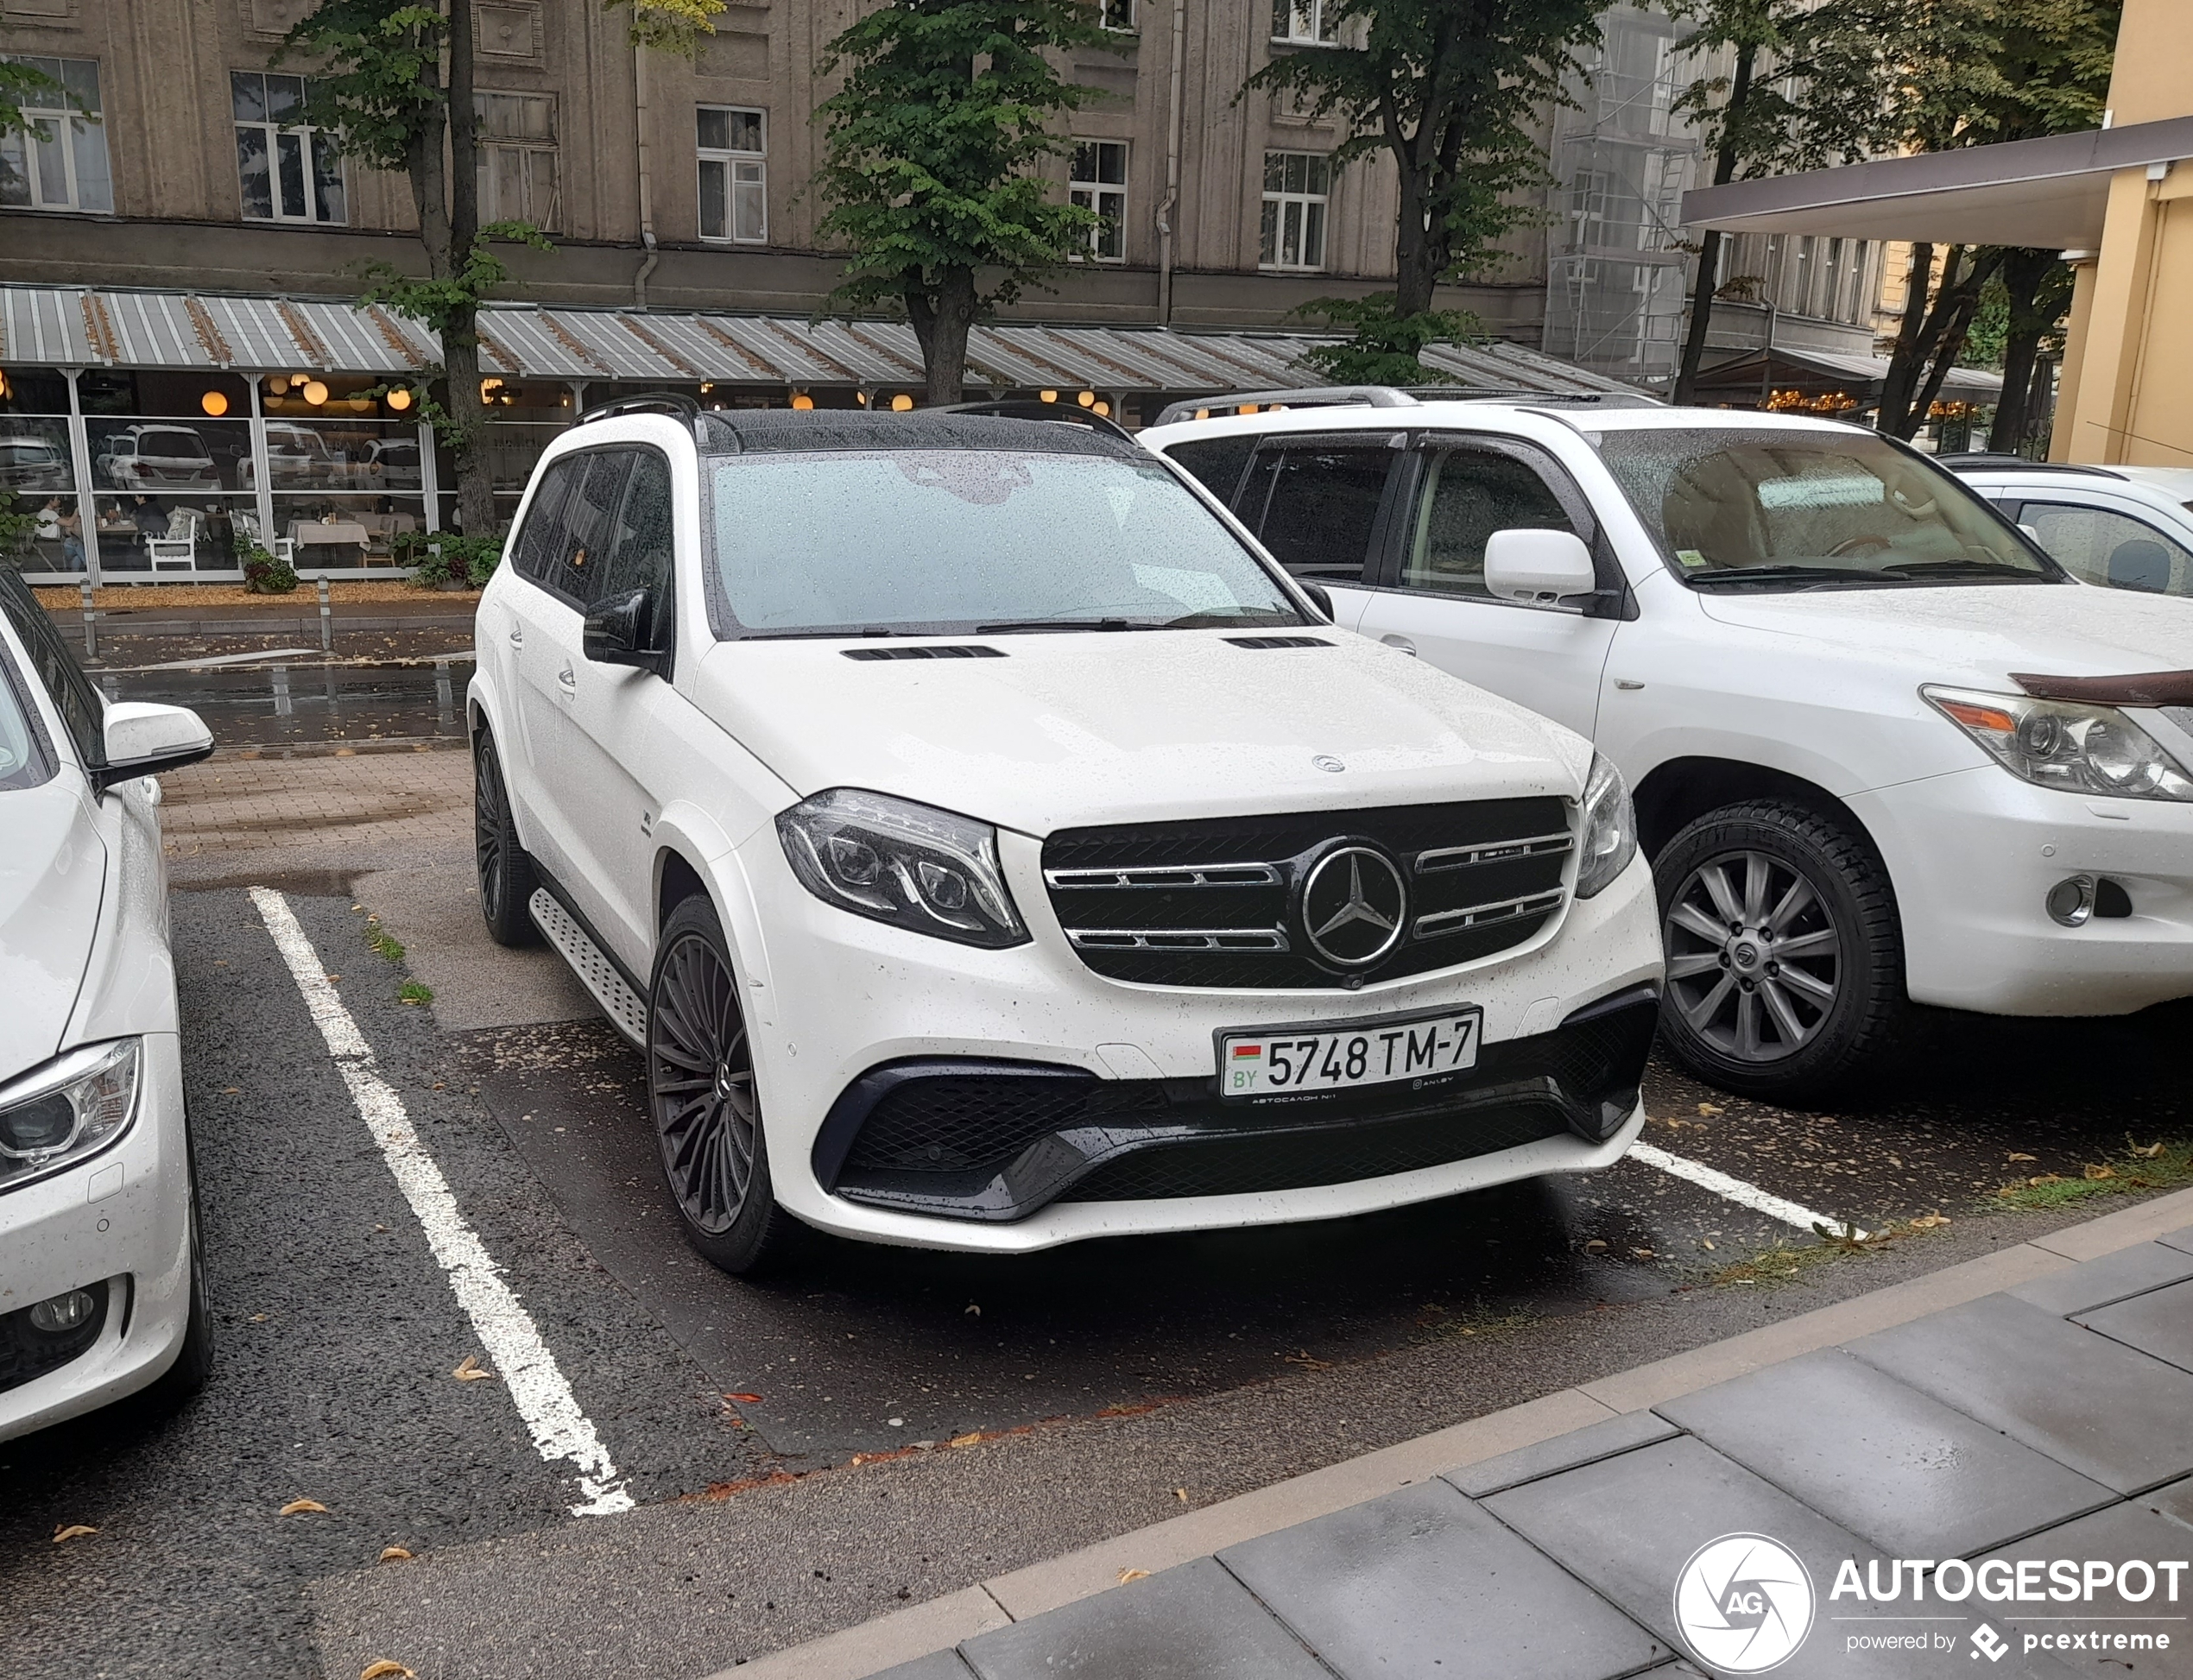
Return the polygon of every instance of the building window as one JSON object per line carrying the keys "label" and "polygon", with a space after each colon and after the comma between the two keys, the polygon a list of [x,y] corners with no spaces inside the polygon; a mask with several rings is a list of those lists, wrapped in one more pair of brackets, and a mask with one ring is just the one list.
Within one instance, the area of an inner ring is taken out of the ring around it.
{"label": "building window", "polygon": [[1272,40],[1305,44],[1330,44],[1337,40],[1337,21],[1334,0],[1273,0]]}
{"label": "building window", "polygon": [[556,228],[559,212],[555,104],[553,96],[483,92],[475,95],[478,155],[478,213],[483,223],[516,221],[548,231]]}
{"label": "building window", "polygon": [[1330,160],[1324,155],[1268,152],[1265,154],[1260,263],[1264,268],[1315,270],[1324,267],[1325,228],[1330,185]]}
{"label": "building window", "polygon": [[763,243],[768,237],[766,187],[766,116],[762,111],[702,105],[696,110],[700,237],[706,240]]}
{"label": "building window", "polygon": [[313,224],[343,224],[346,219],[344,178],[336,136],[302,120],[309,84],[301,77],[250,72],[230,75],[243,217],[247,218]]}
{"label": "building window", "polygon": [[1081,141],[1075,142],[1069,196],[1073,205],[1091,211],[1101,218],[1099,225],[1089,232],[1087,256],[1101,262],[1124,260],[1123,227],[1126,216],[1128,144],[1122,142]]}
{"label": "building window", "polygon": [[27,131],[0,136],[0,206],[111,213],[113,203],[106,135],[99,118],[101,104],[97,60],[15,56],[9,60],[40,72],[65,89],[75,104],[47,89],[25,95],[21,112]]}
{"label": "building window", "polygon": [[1130,34],[1135,29],[1134,0],[1099,0],[1099,21],[1103,29]]}

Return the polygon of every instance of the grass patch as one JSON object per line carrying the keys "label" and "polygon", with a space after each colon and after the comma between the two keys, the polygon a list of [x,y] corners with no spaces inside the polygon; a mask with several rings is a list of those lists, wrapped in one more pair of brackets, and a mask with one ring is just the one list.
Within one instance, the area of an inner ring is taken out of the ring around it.
{"label": "grass patch", "polygon": [[1988,1206],[2007,1209],[2047,1211],[2096,1197],[2183,1187],[2193,1182],[2193,1140],[2159,1141],[2141,1145],[2127,1134],[2125,1149],[2083,1166],[2079,1175],[2043,1174],[2001,1186]]}
{"label": "grass patch", "polygon": [[1478,1302],[1463,1310],[1452,1310],[1431,1303],[1420,1309],[1412,1341],[1419,1342],[1448,1338],[1493,1336],[1524,1329],[1537,1322],[1537,1315],[1518,1308],[1495,1310]]}
{"label": "grass patch", "polygon": [[433,988],[415,980],[407,980],[400,986],[398,995],[400,1002],[408,1005],[424,1005],[431,1002],[434,996]]}
{"label": "grass patch", "polygon": [[1938,1213],[1931,1213],[1901,1224],[1892,1222],[1861,1235],[1853,1225],[1837,1232],[1823,1226],[1815,1228],[1821,1241],[1798,1247],[1783,1243],[1712,1273],[1707,1281],[1715,1285],[1780,1285],[1797,1281],[1820,1267],[1855,1256],[1868,1255],[1885,1250],[1899,1241],[1949,1224],[1950,1221]]}
{"label": "grass patch", "polygon": [[375,952],[391,963],[401,962],[405,955],[405,947],[380,926],[377,917],[369,917],[365,933],[366,942]]}

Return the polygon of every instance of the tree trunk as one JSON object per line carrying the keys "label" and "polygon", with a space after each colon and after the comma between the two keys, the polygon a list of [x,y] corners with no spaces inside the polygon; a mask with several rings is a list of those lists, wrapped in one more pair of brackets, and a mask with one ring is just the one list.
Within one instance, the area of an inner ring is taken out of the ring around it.
{"label": "tree trunk", "polygon": [[[454,307],[444,329],[444,359],[449,382],[448,406],[456,435],[452,448],[457,479],[458,523],[468,536],[485,536],[498,528],[490,471],[482,434],[487,414],[480,388],[477,306],[466,300]],[[454,268],[460,272],[471,260],[478,236],[477,116],[474,108],[474,10],[469,0],[452,0],[448,10],[451,250]]]}
{"label": "tree trunk", "polygon": [[1925,242],[1912,244],[1904,310],[1892,351],[1876,416],[1876,428],[1893,436],[1908,439],[1912,432],[1907,424],[1913,393],[1918,379],[1920,363],[1919,342],[1926,317],[1931,279],[1933,245]]}
{"label": "tree trunk", "polygon": [[1426,224],[1428,187],[1421,175],[1404,158],[1400,178],[1400,206],[1396,235],[1396,284],[1394,313],[1398,320],[1429,311],[1446,253]]}
{"label": "tree trunk", "polygon": [[931,407],[954,404],[963,401],[968,338],[978,307],[973,271],[960,266],[938,269],[933,286],[908,287],[906,296],[909,318],[923,354],[926,379],[926,401]]}
{"label": "tree trunk", "polygon": [[[1707,340],[1722,237],[1718,230],[1707,229],[1702,240],[1682,359],[1671,400],[1678,406],[1691,404]],[[1731,81],[1729,101],[1722,115],[1723,136],[1730,134],[1747,103],[1754,68],[1756,47],[1747,43],[1740,47]],[[1724,185],[1732,180],[1739,161],[1734,144],[1725,140],[1716,151],[1713,185]]]}
{"label": "tree trunk", "polygon": [[1990,438],[1990,447],[2007,452],[2020,452],[2032,421],[2031,388],[2039,338],[2052,323],[2038,319],[2038,295],[2057,258],[2051,251],[2038,249],[2017,249],[2005,255],[2001,273],[2008,301],[2008,333],[2006,341],[2002,391]]}

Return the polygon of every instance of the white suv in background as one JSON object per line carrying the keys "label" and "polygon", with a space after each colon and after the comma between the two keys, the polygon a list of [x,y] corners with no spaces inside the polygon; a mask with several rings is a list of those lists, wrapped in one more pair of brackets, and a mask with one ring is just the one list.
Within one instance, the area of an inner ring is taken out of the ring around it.
{"label": "white suv in background", "polygon": [[1153,426],[1140,440],[1197,473],[1297,576],[1329,587],[1339,621],[1589,736],[1628,780],[1659,886],[1668,963],[1662,1042],[1697,1072],[1733,1090],[1785,1099],[1815,1096],[1870,1064],[1897,1037],[1909,1002],[2007,1015],[2113,1014],[2193,993],[2193,602],[2079,586],[2004,517],[1918,453],[1868,430],[1811,419],[1575,400],[1425,401],[1380,391],[1267,394],[1201,405],[1210,417]]}
{"label": "white suv in background", "polygon": [[483,911],[506,944],[545,932],[644,1055],[663,1168],[692,1243],[727,1270],[757,1264],[791,1216],[829,1231],[894,1244],[1015,1253],[1093,1236],[1330,1217],[1425,1200],[1529,1175],[1606,1166],[1634,1139],[1661,965],[1655,916],[1620,778],[1575,734],[1375,643],[1335,629],[1197,485],[1109,426],[974,414],[715,413],[644,399],[577,425],[544,454],[477,618],[478,672],[471,691]]}
{"label": "white suv in background", "polygon": [[2086,582],[2108,587],[2193,598],[2193,468],[2036,463],[2007,455],[1965,454],[1938,458],[1977,492],[2021,526],[2059,563]]}

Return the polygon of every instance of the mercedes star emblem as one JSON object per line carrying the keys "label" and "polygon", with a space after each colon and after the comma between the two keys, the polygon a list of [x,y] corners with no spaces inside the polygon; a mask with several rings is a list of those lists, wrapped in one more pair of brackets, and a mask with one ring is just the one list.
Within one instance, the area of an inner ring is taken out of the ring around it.
{"label": "mercedes star emblem", "polygon": [[1362,969],[1384,959],[1401,940],[1406,925],[1406,888],[1398,866],[1382,852],[1362,845],[1349,845],[1328,852],[1309,872],[1301,891],[1301,919],[1310,945],[1321,957],[1338,968]]}

